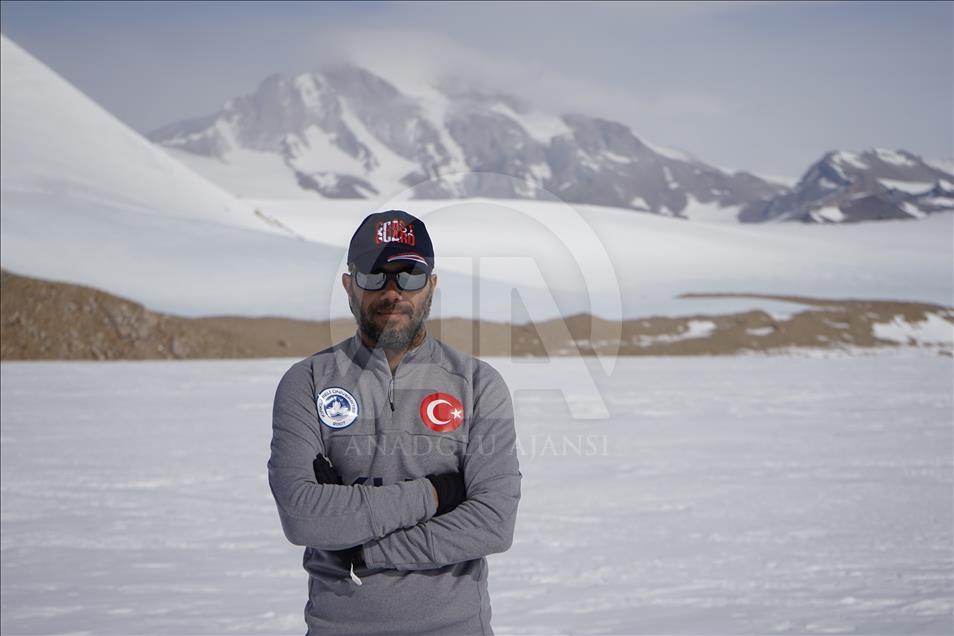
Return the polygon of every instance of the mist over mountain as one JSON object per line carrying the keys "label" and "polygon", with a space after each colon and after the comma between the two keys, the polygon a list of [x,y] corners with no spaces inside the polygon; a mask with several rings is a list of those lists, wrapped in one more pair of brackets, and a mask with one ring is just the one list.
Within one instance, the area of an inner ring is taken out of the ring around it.
{"label": "mist over mountain", "polygon": [[[253,93],[229,100],[218,113],[166,126],[147,135],[151,140],[176,151],[176,156],[233,190],[240,189],[243,177],[267,166],[271,183],[264,187],[262,175],[244,180],[246,196],[270,196],[308,191],[330,198],[380,197],[407,190],[415,198],[455,198],[472,197],[552,199],[633,209],[677,217],[694,201],[728,207],[763,200],[787,192],[787,187],[745,172],[727,173],[687,154],[648,144],[623,124],[583,114],[556,114],[542,111],[513,96],[477,89],[461,81],[443,81],[426,93],[406,94],[383,78],[356,66],[339,66],[331,70],[288,77],[272,74]],[[214,162],[191,160],[189,155]]]}
{"label": "mist over mountain", "polygon": [[794,189],[746,171],[730,172],[708,164],[687,153],[651,144],[621,123],[580,113],[546,112],[513,95],[476,87],[459,78],[408,91],[359,66],[347,64],[294,76],[270,75],[252,93],[229,100],[217,113],[164,126],[147,136],[207,177],[239,195],[254,198],[281,198],[319,195],[324,198],[411,198],[434,199],[476,197],[551,200],[610,206],[674,217],[695,218],[694,211],[703,206],[720,219],[753,222],[792,220],[815,224],[913,218],[954,209],[954,176],[905,151],[830,152],[808,169]]}

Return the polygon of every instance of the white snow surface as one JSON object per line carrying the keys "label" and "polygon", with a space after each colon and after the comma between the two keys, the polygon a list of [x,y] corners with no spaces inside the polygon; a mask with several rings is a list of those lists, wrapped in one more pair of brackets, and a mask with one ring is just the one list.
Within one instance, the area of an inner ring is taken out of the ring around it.
{"label": "white snow surface", "polygon": [[[61,206],[66,200],[120,208],[132,212],[156,214],[190,220],[209,221],[236,227],[287,235],[255,215],[251,206],[191,171],[122,123],[6,37],[0,36],[0,186],[4,195],[15,194],[19,204],[29,200],[31,207]],[[6,196],[2,205],[4,217],[9,213]],[[33,209],[12,212],[39,215]]]}
{"label": "white snow surface", "polygon": [[878,338],[904,344],[912,343],[919,346],[928,345],[946,345],[950,347],[954,342],[954,326],[942,317],[934,313],[926,313],[926,320],[910,322],[902,316],[897,316],[889,323],[878,323],[873,325],[873,334]]}
{"label": "white snow surface", "polygon": [[780,175],[772,175],[763,173],[752,173],[767,181],[790,188],[794,188],[800,180],[800,177],[796,177]]}
{"label": "white snow surface", "polygon": [[843,212],[836,206],[825,206],[811,212],[811,216],[818,221],[827,221],[835,223],[841,222],[844,218]]}
{"label": "white snow surface", "polygon": [[714,331],[716,325],[712,321],[702,320],[693,320],[688,323],[686,332],[682,335],[684,339],[701,338],[706,337]]}
{"label": "white snow surface", "polygon": [[[952,360],[936,356],[881,355],[855,358],[633,358],[620,360],[611,377],[595,376],[596,396],[521,390],[537,381],[578,383],[579,361],[556,359],[544,366],[491,358],[514,392],[523,490],[512,549],[489,557],[494,630],[498,634],[951,634],[954,518],[952,511]],[[301,549],[285,541],[266,479],[272,401],[278,380],[294,359],[247,361],[2,363],[0,411],[0,548],[3,634],[303,634],[307,576],[301,566]],[[599,402],[610,411],[606,419],[574,420],[568,407]]]}
{"label": "white snow surface", "polygon": [[650,211],[650,207],[643,197],[637,196],[632,199],[630,203],[633,207],[641,210]]}
{"label": "white snow surface", "polygon": [[562,116],[542,111],[538,109],[528,109],[524,112],[518,113],[502,102],[498,102],[491,106],[493,110],[510,118],[517,122],[530,136],[543,143],[548,143],[554,137],[573,133],[572,129],[565,122]]}
{"label": "white snow surface", "polygon": [[954,178],[954,159],[949,158],[947,159],[926,159],[925,163],[942,171]]}
{"label": "white snow surface", "polygon": [[690,339],[705,338],[710,336],[717,326],[714,322],[707,320],[690,320],[686,326],[686,331],[678,334],[645,335],[635,336],[632,339],[632,343],[641,346],[649,346],[658,344],[675,342]]}
{"label": "white snow surface", "polygon": [[844,162],[858,169],[865,170],[871,168],[862,159],[859,154],[848,151],[839,151],[832,158],[835,163]]}
{"label": "white snow surface", "polygon": [[176,160],[213,181],[239,197],[247,197],[262,192],[259,196],[290,199],[312,200],[321,198],[319,194],[301,188],[281,157],[273,153],[259,152],[242,148],[230,150],[227,155],[228,162],[217,158],[204,156],[164,146],[156,146]]}
{"label": "white snow surface", "polygon": [[432,123],[440,138],[442,144],[450,155],[450,162],[443,168],[450,173],[459,173],[466,172],[468,168],[464,152],[460,146],[449,133],[446,124],[447,117],[452,106],[449,98],[440,91],[429,85],[416,87],[412,94],[416,100],[424,117]]}
{"label": "white snow surface", "polygon": [[611,161],[618,163],[621,163],[625,164],[632,163],[633,160],[629,157],[617,154],[610,151],[604,151],[602,155]]}
{"label": "white snow surface", "polygon": [[904,166],[915,165],[914,161],[896,151],[886,149],[876,148],[875,153],[879,159],[887,163],[900,166]]}
{"label": "white snow surface", "polygon": [[886,179],[878,179],[880,184],[887,188],[898,190],[910,194],[922,194],[932,189],[936,184],[936,182],[925,182],[909,181]]}
{"label": "white snow surface", "polygon": [[933,205],[945,208],[947,210],[954,210],[954,201],[948,197],[929,197],[918,200],[923,205]]}
{"label": "white snow surface", "polygon": [[[464,316],[523,322],[588,311],[608,318],[731,312],[758,308],[790,312],[806,307],[760,299],[677,299],[685,292],[728,292],[801,295],[830,298],[876,298],[954,304],[952,214],[937,214],[916,223],[893,221],[865,224],[816,226],[797,224],[739,225],[717,217],[732,212],[711,210],[707,224],[618,209],[544,202],[473,200],[433,201],[390,201],[376,205],[363,200],[257,200],[252,205],[308,240],[296,240],[209,223],[191,222],[68,198],[35,200],[27,193],[3,192],[2,265],[17,273],[90,285],[142,302],[151,309],[192,316],[229,313],[319,319],[350,315],[339,283],[346,248],[355,227],[371,211],[401,208],[425,219],[437,249],[438,294],[431,311],[434,317]],[[517,290],[518,302],[510,305],[511,290]],[[483,300],[474,304],[475,290]]]}
{"label": "white snow surface", "polygon": [[[307,238],[345,247],[359,221],[370,211],[397,208],[410,210],[425,220],[435,244],[438,273],[471,274],[477,256],[487,261],[514,254],[530,258],[542,271],[564,314],[589,310],[599,315],[612,316],[612,297],[619,297],[624,317],[736,311],[757,306],[768,308],[776,302],[747,299],[676,299],[677,295],[688,291],[778,293],[835,298],[869,298],[922,300],[950,306],[954,303],[954,246],[951,242],[954,214],[937,214],[916,223],[897,221],[850,225],[740,224],[729,221],[734,212],[693,202],[685,212],[707,224],[628,210],[533,201],[471,199],[448,201],[389,201],[370,207],[368,201],[303,202],[258,200],[255,205]],[[505,280],[531,295],[534,281],[511,271]],[[598,276],[584,284],[577,262],[591,264]],[[470,302],[445,287],[447,309],[459,301],[469,308]],[[480,305],[480,316],[499,316],[507,307]],[[589,234],[595,237],[594,252],[582,251],[580,237]],[[611,271],[604,272],[602,264],[610,263]]]}
{"label": "white snow surface", "polygon": [[[383,184],[384,191],[392,191],[400,188],[401,178],[413,171],[418,170],[417,164],[405,158],[398,155],[371,133],[357,115],[353,111],[347,100],[342,100],[342,119],[376,160],[375,168],[366,174],[373,178],[373,182],[377,185]],[[356,174],[363,174],[360,170],[353,171],[343,170],[339,164],[335,169],[340,172]]]}
{"label": "white snow surface", "polygon": [[312,125],[305,129],[302,136],[288,136],[292,150],[292,162],[297,169],[307,174],[318,172],[339,172],[345,174],[364,174],[364,166],[359,160],[351,156],[334,144],[331,136],[316,125]]}
{"label": "white snow surface", "polygon": [[901,210],[913,217],[917,219],[923,219],[926,215],[926,213],[922,211],[915,205],[907,201],[902,201],[900,205]]}
{"label": "white snow surface", "polygon": [[640,138],[640,141],[650,149],[657,154],[667,158],[679,161],[694,161],[695,159],[691,154],[683,150],[673,148],[649,142],[649,141],[644,138]]}
{"label": "white snow surface", "polygon": [[687,197],[687,204],[681,215],[696,223],[717,223],[734,225],[738,225],[737,215],[741,206],[720,206],[715,200],[705,203],[699,201],[690,193]]}

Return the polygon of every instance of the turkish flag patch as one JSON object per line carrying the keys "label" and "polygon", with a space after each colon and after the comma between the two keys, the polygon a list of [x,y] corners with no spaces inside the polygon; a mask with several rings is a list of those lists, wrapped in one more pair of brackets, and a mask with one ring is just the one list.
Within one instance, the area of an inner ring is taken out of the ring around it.
{"label": "turkish flag patch", "polygon": [[437,392],[424,397],[420,406],[420,414],[423,422],[431,429],[437,432],[450,432],[459,427],[464,422],[464,410],[460,400],[449,394]]}

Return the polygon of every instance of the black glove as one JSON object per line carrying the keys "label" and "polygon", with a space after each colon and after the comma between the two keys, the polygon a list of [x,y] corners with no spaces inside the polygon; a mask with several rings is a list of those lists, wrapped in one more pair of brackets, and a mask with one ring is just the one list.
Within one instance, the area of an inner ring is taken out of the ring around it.
{"label": "black glove", "polygon": [[[342,481],[340,476],[334,468],[330,460],[320,452],[313,462],[313,467],[316,479],[319,484],[334,484],[341,485]],[[364,566],[363,555],[361,551],[362,546],[358,545],[348,549],[335,551],[332,551],[341,557],[347,565]]]}
{"label": "black glove", "polygon": [[434,487],[438,495],[438,505],[435,516],[441,515],[452,510],[462,503],[466,497],[466,490],[462,475],[458,473],[446,473],[439,475],[430,474],[426,476]]}
{"label": "black glove", "polygon": [[340,476],[334,468],[330,460],[320,452],[313,462],[313,467],[316,479],[319,484],[334,484],[341,485],[342,483]]}

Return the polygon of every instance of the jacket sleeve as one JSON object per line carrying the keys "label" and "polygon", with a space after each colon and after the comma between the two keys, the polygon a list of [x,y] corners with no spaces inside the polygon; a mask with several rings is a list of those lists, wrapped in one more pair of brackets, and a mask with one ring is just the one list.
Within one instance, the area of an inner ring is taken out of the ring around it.
{"label": "jacket sleeve", "polygon": [[303,361],[289,369],[280,381],[275,397],[273,412],[273,425],[270,457],[267,464],[269,485],[277,506],[279,517],[286,537],[292,544],[331,550],[346,549],[414,525],[433,516],[437,506],[429,481],[424,478],[383,486],[317,484],[312,463],[318,453],[326,453],[320,434],[313,376],[309,365]]}
{"label": "jacket sleeve", "polygon": [[516,453],[516,438],[512,401],[509,390],[500,374],[488,364],[480,361],[475,382],[475,402],[467,447],[461,464],[468,498],[448,513],[363,544],[363,555],[367,567],[406,570],[432,569],[508,550],[512,544],[522,476]]}

